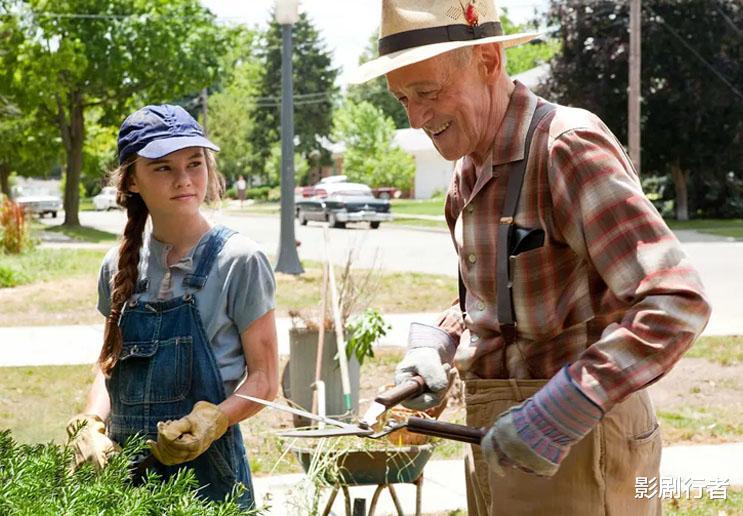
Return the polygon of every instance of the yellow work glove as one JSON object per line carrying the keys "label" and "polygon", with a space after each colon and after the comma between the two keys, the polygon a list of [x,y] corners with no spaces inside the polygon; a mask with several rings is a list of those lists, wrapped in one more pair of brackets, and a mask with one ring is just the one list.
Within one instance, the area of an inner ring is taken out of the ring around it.
{"label": "yellow work glove", "polygon": [[[74,451],[74,462],[71,468],[73,472],[85,463],[90,463],[98,471],[104,468],[110,456],[119,450],[118,446],[106,436],[104,423],[99,416],[91,414],[79,414],[70,418],[66,428],[69,439],[68,444]],[[76,434],[75,432],[81,424],[85,424]]]}
{"label": "yellow work glove", "polygon": [[189,415],[177,420],[157,423],[158,435],[157,442],[148,439],[147,443],[156,459],[164,465],[175,465],[193,460],[207,450],[212,443],[219,438],[227,431],[229,424],[227,416],[215,405],[206,401],[198,401]]}

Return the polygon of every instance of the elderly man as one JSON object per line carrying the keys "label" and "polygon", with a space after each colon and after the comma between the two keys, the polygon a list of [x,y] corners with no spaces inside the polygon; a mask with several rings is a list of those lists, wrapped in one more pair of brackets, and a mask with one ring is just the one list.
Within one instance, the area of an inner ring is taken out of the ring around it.
{"label": "elderly man", "polygon": [[493,0],[466,1],[383,0],[379,58],[357,69],[354,83],[386,74],[389,90],[405,106],[412,128],[424,128],[443,158],[457,161],[444,212],[459,259],[460,300],[443,314],[436,327],[413,323],[407,353],[397,369],[397,383],[415,373],[422,374],[430,390],[409,404],[424,409],[440,404],[447,387],[447,365],[454,364],[465,382],[468,426],[490,428],[479,447],[472,447],[466,461],[469,514],[547,514],[552,515],[659,514],[659,499],[635,498],[636,477],[658,477],[661,442],[654,410],[645,388],[666,374],[704,328],[710,311],[698,276],[680,248],[679,242],[644,196],[636,173],[618,140],[596,116],[583,110],[549,104],[506,75],[504,48],[531,40],[536,34],[503,35]]}

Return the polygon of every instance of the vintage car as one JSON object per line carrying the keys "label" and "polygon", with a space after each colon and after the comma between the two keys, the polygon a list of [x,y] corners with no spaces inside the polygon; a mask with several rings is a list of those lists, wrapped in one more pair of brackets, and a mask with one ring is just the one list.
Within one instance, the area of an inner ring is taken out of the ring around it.
{"label": "vintage car", "polygon": [[114,209],[119,207],[116,201],[117,193],[117,187],[108,186],[103,188],[100,193],[93,198],[93,203],[96,210],[100,211]]}
{"label": "vintage car", "polygon": [[382,222],[392,220],[389,200],[375,199],[369,187],[358,183],[340,182],[332,183],[316,184],[314,195],[312,197],[299,200],[296,204],[296,213],[300,224],[305,225],[310,221],[328,222],[332,227],[343,228],[350,222],[369,222],[371,229],[377,229]]}
{"label": "vintage car", "polygon": [[40,218],[48,213],[56,219],[58,211],[62,210],[63,205],[61,197],[55,194],[51,194],[47,191],[39,189],[33,189],[22,187],[15,187],[12,196],[13,200],[27,212],[39,215]]}

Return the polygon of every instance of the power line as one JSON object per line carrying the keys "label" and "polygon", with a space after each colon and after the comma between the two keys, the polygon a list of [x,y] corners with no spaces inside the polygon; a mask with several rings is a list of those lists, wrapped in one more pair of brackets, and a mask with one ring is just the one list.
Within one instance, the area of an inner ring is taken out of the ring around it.
{"label": "power line", "polygon": [[698,59],[719,79],[726,85],[739,97],[743,100],[743,94],[732,84],[711,64],[692,46],[688,44],[684,38],[671,26],[665,21],[665,19],[649,6],[646,6],[658,19],[664,27]]}

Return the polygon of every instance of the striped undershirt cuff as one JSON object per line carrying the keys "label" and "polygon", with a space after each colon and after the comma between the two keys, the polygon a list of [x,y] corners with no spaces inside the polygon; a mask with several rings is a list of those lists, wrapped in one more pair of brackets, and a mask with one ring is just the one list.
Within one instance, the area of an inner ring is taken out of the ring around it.
{"label": "striped undershirt cuff", "polygon": [[571,380],[566,367],[558,372],[545,386],[519,408],[512,410],[513,423],[520,438],[537,454],[554,464],[560,464],[573,444],[580,440],[594,428],[603,416],[602,410],[584,395]]}

